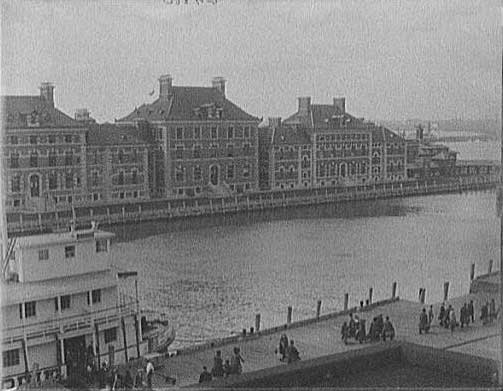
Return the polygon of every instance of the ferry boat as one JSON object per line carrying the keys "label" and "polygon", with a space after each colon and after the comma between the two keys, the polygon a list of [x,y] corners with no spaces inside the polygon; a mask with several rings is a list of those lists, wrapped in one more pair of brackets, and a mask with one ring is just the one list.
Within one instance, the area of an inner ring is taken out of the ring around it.
{"label": "ferry boat", "polygon": [[[4,278],[0,285],[2,300],[2,388],[14,388],[29,381],[43,385],[49,382],[61,380],[73,375],[78,376],[84,374],[90,362],[99,368],[105,362],[110,366],[127,362],[151,352],[166,348],[174,338],[174,331],[167,326],[166,322],[147,321],[140,310],[136,272],[121,272],[114,269],[110,259],[111,241],[115,234],[100,230],[93,223],[91,228],[38,235],[11,238],[3,268]],[[136,288],[134,294],[126,290],[132,287]],[[131,284],[131,278],[135,278],[135,284]]]}

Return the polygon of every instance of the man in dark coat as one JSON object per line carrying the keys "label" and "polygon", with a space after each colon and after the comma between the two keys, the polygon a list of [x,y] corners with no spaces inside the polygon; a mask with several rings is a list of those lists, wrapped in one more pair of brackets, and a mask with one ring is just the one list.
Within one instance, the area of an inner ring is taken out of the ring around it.
{"label": "man in dark coat", "polygon": [[469,304],[468,305],[468,312],[471,319],[471,322],[474,323],[474,305],[473,300],[470,300]]}
{"label": "man in dark coat", "polygon": [[211,375],[208,371],[206,366],[203,367],[203,371],[200,375],[199,382],[200,383],[208,382],[212,380],[212,376]]}
{"label": "man in dark coat", "polygon": [[420,315],[419,324],[419,334],[422,334],[423,330],[426,334],[427,333],[429,329],[429,325],[428,316],[424,307]]}

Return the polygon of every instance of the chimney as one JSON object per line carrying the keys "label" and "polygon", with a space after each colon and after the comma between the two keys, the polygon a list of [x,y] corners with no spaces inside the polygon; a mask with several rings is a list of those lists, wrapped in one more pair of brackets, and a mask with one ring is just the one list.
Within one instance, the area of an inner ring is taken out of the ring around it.
{"label": "chimney", "polygon": [[159,77],[159,98],[162,99],[167,99],[172,93],[172,77],[170,74],[166,74]]}
{"label": "chimney", "polygon": [[85,108],[80,108],[82,109],[78,109],[75,111],[75,115],[74,117],[76,121],[80,121],[85,122],[90,121],[90,115],[89,111]]}
{"label": "chimney", "polygon": [[225,86],[226,80],[222,77],[214,77],[212,80],[212,87],[218,89],[222,94],[225,98]]}
{"label": "chimney", "polygon": [[299,97],[298,100],[298,109],[299,115],[304,116],[308,116],[311,110],[311,97]]}
{"label": "chimney", "polygon": [[345,106],[345,97],[341,97],[339,98],[334,98],[333,101],[334,106],[338,114],[344,114],[346,113]]}
{"label": "chimney", "polygon": [[273,129],[277,129],[281,127],[281,117],[269,117],[268,120],[269,124],[269,128]]}
{"label": "chimney", "polygon": [[53,92],[54,90],[54,86],[52,83],[48,82],[42,82],[40,88],[40,96],[46,101],[49,106],[54,107],[54,96]]}

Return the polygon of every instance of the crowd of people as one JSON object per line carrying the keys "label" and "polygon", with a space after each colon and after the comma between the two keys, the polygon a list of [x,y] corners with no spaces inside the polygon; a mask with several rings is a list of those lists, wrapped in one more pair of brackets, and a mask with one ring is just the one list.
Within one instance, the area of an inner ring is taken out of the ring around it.
{"label": "crowd of people", "polygon": [[349,322],[344,322],[341,328],[341,337],[344,343],[347,344],[349,338],[353,338],[360,343],[367,342],[385,341],[388,339],[393,340],[395,336],[395,328],[387,315],[386,318],[381,314],[373,318],[367,334],[366,329],[366,323],[365,319],[361,319],[356,315],[349,313]]}
{"label": "crowd of people", "polygon": [[[439,310],[438,319],[440,327],[448,329],[453,333],[457,327],[464,328],[468,327],[471,323],[475,323],[475,309],[473,299],[468,302],[466,302],[459,308],[459,321],[455,310],[450,303],[446,308],[446,304],[442,303]],[[494,298],[490,302],[486,302],[481,308],[481,312],[480,319],[483,325],[491,323],[497,318],[499,312],[496,308],[496,304]],[[426,313],[426,308],[423,308],[419,316],[419,334],[428,333],[431,329],[434,316],[433,306],[430,305],[428,313]]]}
{"label": "crowd of people", "polygon": [[199,377],[199,383],[209,382],[215,378],[222,378],[227,377],[231,375],[237,375],[242,373],[242,364],[245,362],[241,354],[239,347],[234,347],[233,354],[230,359],[226,359],[224,364],[222,357],[221,350],[216,351],[213,366],[210,373],[205,365]]}

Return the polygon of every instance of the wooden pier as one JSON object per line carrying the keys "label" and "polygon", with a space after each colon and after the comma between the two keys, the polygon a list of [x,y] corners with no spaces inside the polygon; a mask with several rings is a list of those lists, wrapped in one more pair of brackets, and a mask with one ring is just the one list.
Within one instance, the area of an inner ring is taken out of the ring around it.
{"label": "wooden pier", "polygon": [[17,234],[39,232],[45,232],[68,227],[75,217],[77,226],[87,226],[93,221],[105,225],[125,224],[193,216],[204,216],[235,213],[320,204],[339,203],[400,197],[419,196],[435,194],[492,189],[499,183],[499,178],[493,174],[452,178],[442,178],[417,181],[410,181],[351,186],[342,186],[308,189],[295,189],[276,191],[268,191],[213,198],[157,199],[140,202],[108,205],[84,206],[77,206],[72,210],[60,210],[37,213],[7,213],[8,229],[10,234]]}
{"label": "wooden pier", "polygon": [[[454,332],[439,326],[437,318],[440,304],[433,305],[435,316],[432,328],[428,334],[419,335],[418,330],[418,321],[421,310],[430,306],[421,303],[401,300],[397,298],[381,301],[362,308],[354,308],[331,314],[323,314],[318,318],[309,319],[262,331],[258,333],[236,336],[195,346],[178,351],[176,355],[170,357],[161,355],[151,357],[156,367],[156,375],[153,382],[156,387],[167,387],[166,376],[177,378],[177,386],[184,386],[196,384],[203,365],[211,369],[216,350],[221,350],[223,359],[230,359],[234,347],[238,346],[244,359],[243,370],[244,374],[267,370],[275,371],[288,370],[288,364],[281,362],[275,351],[278,346],[280,335],[285,332],[288,337],[294,340],[303,362],[331,355],[366,349],[370,346],[391,344],[388,342],[367,343],[361,344],[351,341],[346,346],[341,339],[340,330],[343,322],[347,321],[350,312],[367,321],[367,329],[372,318],[380,314],[389,316],[396,330],[395,341],[410,343],[441,351],[462,353],[469,356],[474,360],[483,359],[494,363],[499,360],[499,344],[498,321],[484,326],[478,318],[482,304],[493,296],[472,294],[448,300],[447,304],[454,305],[457,317],[463,303],[473,300],[475,307],[475,323],[463,329],[457,328]],[[235,377],[225,381],[216,381],[223,386],[237,382]]]}

